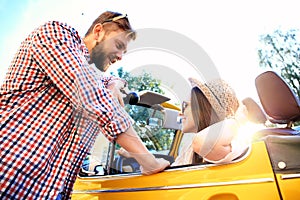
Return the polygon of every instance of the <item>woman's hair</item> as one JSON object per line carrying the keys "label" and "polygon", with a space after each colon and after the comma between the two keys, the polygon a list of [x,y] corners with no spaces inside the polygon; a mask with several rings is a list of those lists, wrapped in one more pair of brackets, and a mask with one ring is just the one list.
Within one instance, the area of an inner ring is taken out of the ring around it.
{"label": "woman's hair", "polygon": [[191,91],[191,108],[192,114],[195,124],[197,128],[197,132],[198,132],[213,124],[218,122],[221,121],[213,108],[201,90],[197,87],[193,87]]}
{"label": "woman's hair", "polygon": [[[121,13],[109,11],[107,11],[103,13],[97,18],[96,18],[90,27],[85,35],[86,36],[88,36],[92,31],[95,25],[100,23],[101,24],[102,24],[107,33],[114,31],[119,28],[120,29],[128,33],[129,40],[130,39],[135,40],[136,36],[136,33],[132,28],[128,19],[127,15],[122,15]],[[119,17],[121,18],[116,18]],[[116,20],[113,19],[115,18]]]}

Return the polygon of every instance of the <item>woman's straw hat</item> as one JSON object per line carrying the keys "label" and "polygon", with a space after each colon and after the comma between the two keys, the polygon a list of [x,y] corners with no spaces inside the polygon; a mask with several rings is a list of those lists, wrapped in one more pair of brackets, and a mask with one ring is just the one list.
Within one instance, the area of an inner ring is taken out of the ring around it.
{"label": "woman's straw hat", "polygon": [[191,82],[192,87],[198,87],[203,93],[210,103],[212,107],[215,111],[221,120],[226,118],[233,117],[236,111],[239,106],[239,102],[235,94],[235,92],[232,88],[228,83],[221,79],[215,79],[210,81],[206,83],[202,83],[196,79],[194,78],[189,78],[190,84]]}

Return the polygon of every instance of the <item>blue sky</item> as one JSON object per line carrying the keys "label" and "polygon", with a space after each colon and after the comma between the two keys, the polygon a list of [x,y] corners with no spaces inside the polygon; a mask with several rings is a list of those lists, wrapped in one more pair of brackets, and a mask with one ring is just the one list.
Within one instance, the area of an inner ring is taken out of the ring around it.
{"label": "blue sky", "polygon": [[[300,13],[298,9],[296,0],[265,0],[261,1],[219,0],[206,1],[198,0],[185,1],[181,0],[154,0],[150,1],[134,0],[125,0],[121,1],[111,0],[0,0],[0,23],[1,27],[0,38],[0,84],[4,78],[4,74],[14,54],[22,40],[36,27],[48,20],[58,20],[66,22],[74,27],[83,35],[94,19],[103,11],[110,10],[127,13],[131,22],[135,29],[152,28],[159,28],[174,31],[181,34],[200,45],[207,53],[213,61],[221,74],[234,88],[241,98],[248,96],[255,97],[254,78],[262,71],[258,66],[256,51],[259,35],[272,31],[279,27],[287,29],[300,27]],[[148,54],[144,57],[131,55],[117,66],[129,66],[144,65],[152,61],[146,60],[150,57]],[[161,58],[151,57],[158,64],[172,63],[172,68],[174,57],[169,55]],[[193,73],[190,69],[183,72],[189,71]],[[183,67],[177,69],[182,70]]]}
{"label": "blue sky", "polygon": [[[27,9],[23,6],[26,5],[27,1],[7,0],[1,0],[0,3],[0,11],[1,23],[1,27],[5,27],[5,31],[1,31],[1,36],[8,34],[10,34],[8,33],[15,30],[11,30],[17,27],[14,25],[16,24],[18,19],[21,15],[21,14]],[[1,39],[5,39],[3,38],[1,37]]]}
{"label": "blue sky", "polygon": [[[22,14],[27,11],[26,10],[27,1],[15,0],[0,0],[0,25],[1,29],[0,34],[0,45],[1,43],[0,53],[1,55],[5,54],[6,48],[8,46],[3,46],[5,40],[6,41],[9,37],[9,35],[15,32],[17,28],[16,23],[17,25],[19,20],[20,22],[20,17],[22,17]],[[7,45],[9,44],[8,42]]]}

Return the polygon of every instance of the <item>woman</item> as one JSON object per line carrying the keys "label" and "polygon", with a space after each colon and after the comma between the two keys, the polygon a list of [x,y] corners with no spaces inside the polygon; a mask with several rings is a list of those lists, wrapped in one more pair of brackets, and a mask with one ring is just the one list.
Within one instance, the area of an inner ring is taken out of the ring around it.
{"label": "woman", "polygon": [[176,159],[172,166],[191,164],[204,161],[212,163],[222,163],[229,162],[241,155],[245,150],[248,147],[242,143],[237,143],[237,133],[240,126],[246,122],[247,111],[244,105],[239,103],[234,91],[224,80],[220,79],[213,80],[204,84],[195,79],[191,78],[189,80],[192,86],[190,100],[182,102],[182,112],[181,116],[182,128],[182,133],[194,133],[193,139],[186,142],[182,148],[180,154]]}
{"label": "woman", "polygon": [[[175,161],[171,166],[194,164],[201,162],[218,163],[224,163],[229,162],[240,156],[248,147],[247,141],[242,142],[238,137],[238,131],[241,126],[247,122],[247,108],[241,103],[238,100],[233,89],[223,79],[215,79],[204,84],[193,78],[188,79],[192,85],[191,94],[189,100],[182,103],[182,113],[180,115],[182,126],[182,132],[185,134],[192,134],[192,139],[188,139],[183,145]],[[121,148],[118,152],[121,155],[127,157],[132,157],[132,154]]]}

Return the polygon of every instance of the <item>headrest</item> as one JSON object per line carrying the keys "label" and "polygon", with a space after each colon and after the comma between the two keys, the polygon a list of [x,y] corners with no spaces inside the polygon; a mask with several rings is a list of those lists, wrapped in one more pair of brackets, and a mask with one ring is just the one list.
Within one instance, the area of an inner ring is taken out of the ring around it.
{"label": "headrest", "polygon": [[262,109],[258,104],[258,103],[254,101],[251,97],[248,97],[244,99],[243,98],[242,103],[246,106],[248,113],[248,118],[251,122],[260,124],[264,124],[267,120],[267,119],[266,115]]}
{"label": "headrest", "polygon": [[273,123],[286,124],[300,120],[300,103],[299,98],[294,93],[284,80],[276,73],[272,71],[266,71],[258,76],[255,80],[255,83],[259,98],[261,102],[263,108],[265,112],[268,116],[269,121]]}

